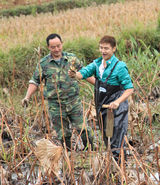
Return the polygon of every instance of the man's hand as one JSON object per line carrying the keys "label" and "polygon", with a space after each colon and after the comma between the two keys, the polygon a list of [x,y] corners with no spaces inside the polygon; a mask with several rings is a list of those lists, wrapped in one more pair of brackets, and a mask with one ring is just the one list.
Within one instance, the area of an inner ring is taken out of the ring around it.
{"label": "man's hand", "polygon": [[70,70],[68,71],[68,75],[72,78],[76,78],[76,71]]}
{"label": "man's hand", "polygon": [[23,98],[21,102],[23,107],[25,106],[28,107],[29,103],[29,99],[25,97],[24,100]]}
{"label": "man's hand", "polygon": [[114,101],[115,102],[111,102],[109,105],[109,108],[112,109],[117,109],[119,107],[119,103],[118,103]]}
{"label": "man's hand", "polygon": [[68,72],[68,75],[72,78],[76,78],[77,80],[81,80],[83,77],[81,73],[79,72],[74,71],[70,69]]}

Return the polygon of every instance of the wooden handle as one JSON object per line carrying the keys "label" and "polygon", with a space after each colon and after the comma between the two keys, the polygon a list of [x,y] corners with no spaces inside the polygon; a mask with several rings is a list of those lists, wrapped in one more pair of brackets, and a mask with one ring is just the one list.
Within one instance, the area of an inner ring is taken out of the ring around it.
{"label": "wooden handle", "polygon": [[112,111],[113,110],[107,109],[107,116],[105,120],[106,128],[106,136],[108,137],[112,137],[113,135],[114,120],[114,115]]}
{"label": "wooden handle", "polygon": [[111,105],[104,104],[103,103],[102,108],[109,108],[110,106]]}

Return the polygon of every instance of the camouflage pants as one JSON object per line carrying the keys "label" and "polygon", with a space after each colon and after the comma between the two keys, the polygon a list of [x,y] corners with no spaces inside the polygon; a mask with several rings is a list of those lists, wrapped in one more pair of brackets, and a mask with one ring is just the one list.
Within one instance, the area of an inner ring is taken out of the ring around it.
{"label": "camouflage pants", "polygon": [[[66,142],[66,144],[70,145],[70,139],[72,135],[73,130],[75,129],[77,132],[79,134],[82,128],[83,122],[83,115],[82,106],[80,98],[76,97],[69,101],[70,100],[65,101],[61,101],[60,103],[57,101],[48,101],[48,103],[50,118],[53,124],[53,128],[54,128],[57,134],[57,139],[61,141],[63,140],[63,134],[64,134]],[[86,131],[84,130],[82,133],[82,138],[85,148],[87,144],[87,142]],[[87,130],[90,144],[91,142],[92,144],[91,130],[88,126]],[[62,128],[63,126],[63,130]]]}
{"label": "camouflage pants", "polygon": [[[50,118],[53,124],[53,126],[56,131],[58,139],[61,139],[64,132],[64,136],[71,136],[73,129],[76,129],[79,133],[81,129],[83,122],[83,116],[81,100],[78,98],[73,98],[73,99],[69,101],[70,100],[64,101],[60,101],[60,103],[57,101],[48,101],[49,110]],[[62,128],[63,126],[63,130],[62,132]]]}

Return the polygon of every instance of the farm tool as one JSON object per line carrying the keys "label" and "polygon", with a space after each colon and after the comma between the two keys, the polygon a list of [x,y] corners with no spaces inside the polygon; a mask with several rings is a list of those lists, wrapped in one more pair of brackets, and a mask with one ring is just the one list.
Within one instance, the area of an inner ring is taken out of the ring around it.
{"label": "farm tool", "polygon": [[105,119],[105,124],[106,126],[105,133],[108,139],[108,147],[110,147],[110,139],[113,135],[113,130],[114,122],[114,118],[113,111],[110,109],[108,109],[109,105],[104,104],[102,107],[103,108],[107,108],[107,116]]}

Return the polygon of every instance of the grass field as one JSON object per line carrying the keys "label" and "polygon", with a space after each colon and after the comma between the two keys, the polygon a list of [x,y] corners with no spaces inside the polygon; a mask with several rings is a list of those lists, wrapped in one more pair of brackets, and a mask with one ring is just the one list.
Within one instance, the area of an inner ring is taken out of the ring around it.
{"label": "grass field", "polygon": [[141,1],[130,1],[123,3],[119,3],[108,5],[103,5],[96,7],[92,7],[69,10],[65,12],[56,13],[52,14],[51,13],[36,15],[38,16],[23,16],[12,18],[4,18],[0,19],[0,42],[1,50],[6,51],[19,45],[24,46],[31,43],[35,41],[40,42],[44,40],[49,33],[56,32],[61,34],[63,39],[66,40],[75,38],[83,36],[86,37],[95,38],[100,37],[105,34],[110,34],[116,36],[120,35],[120,33],[126,29],[139,29],[143,30],[151,28],[155,28],[157,25],[157,20],[160,9],[160,0],[143,0]]}

